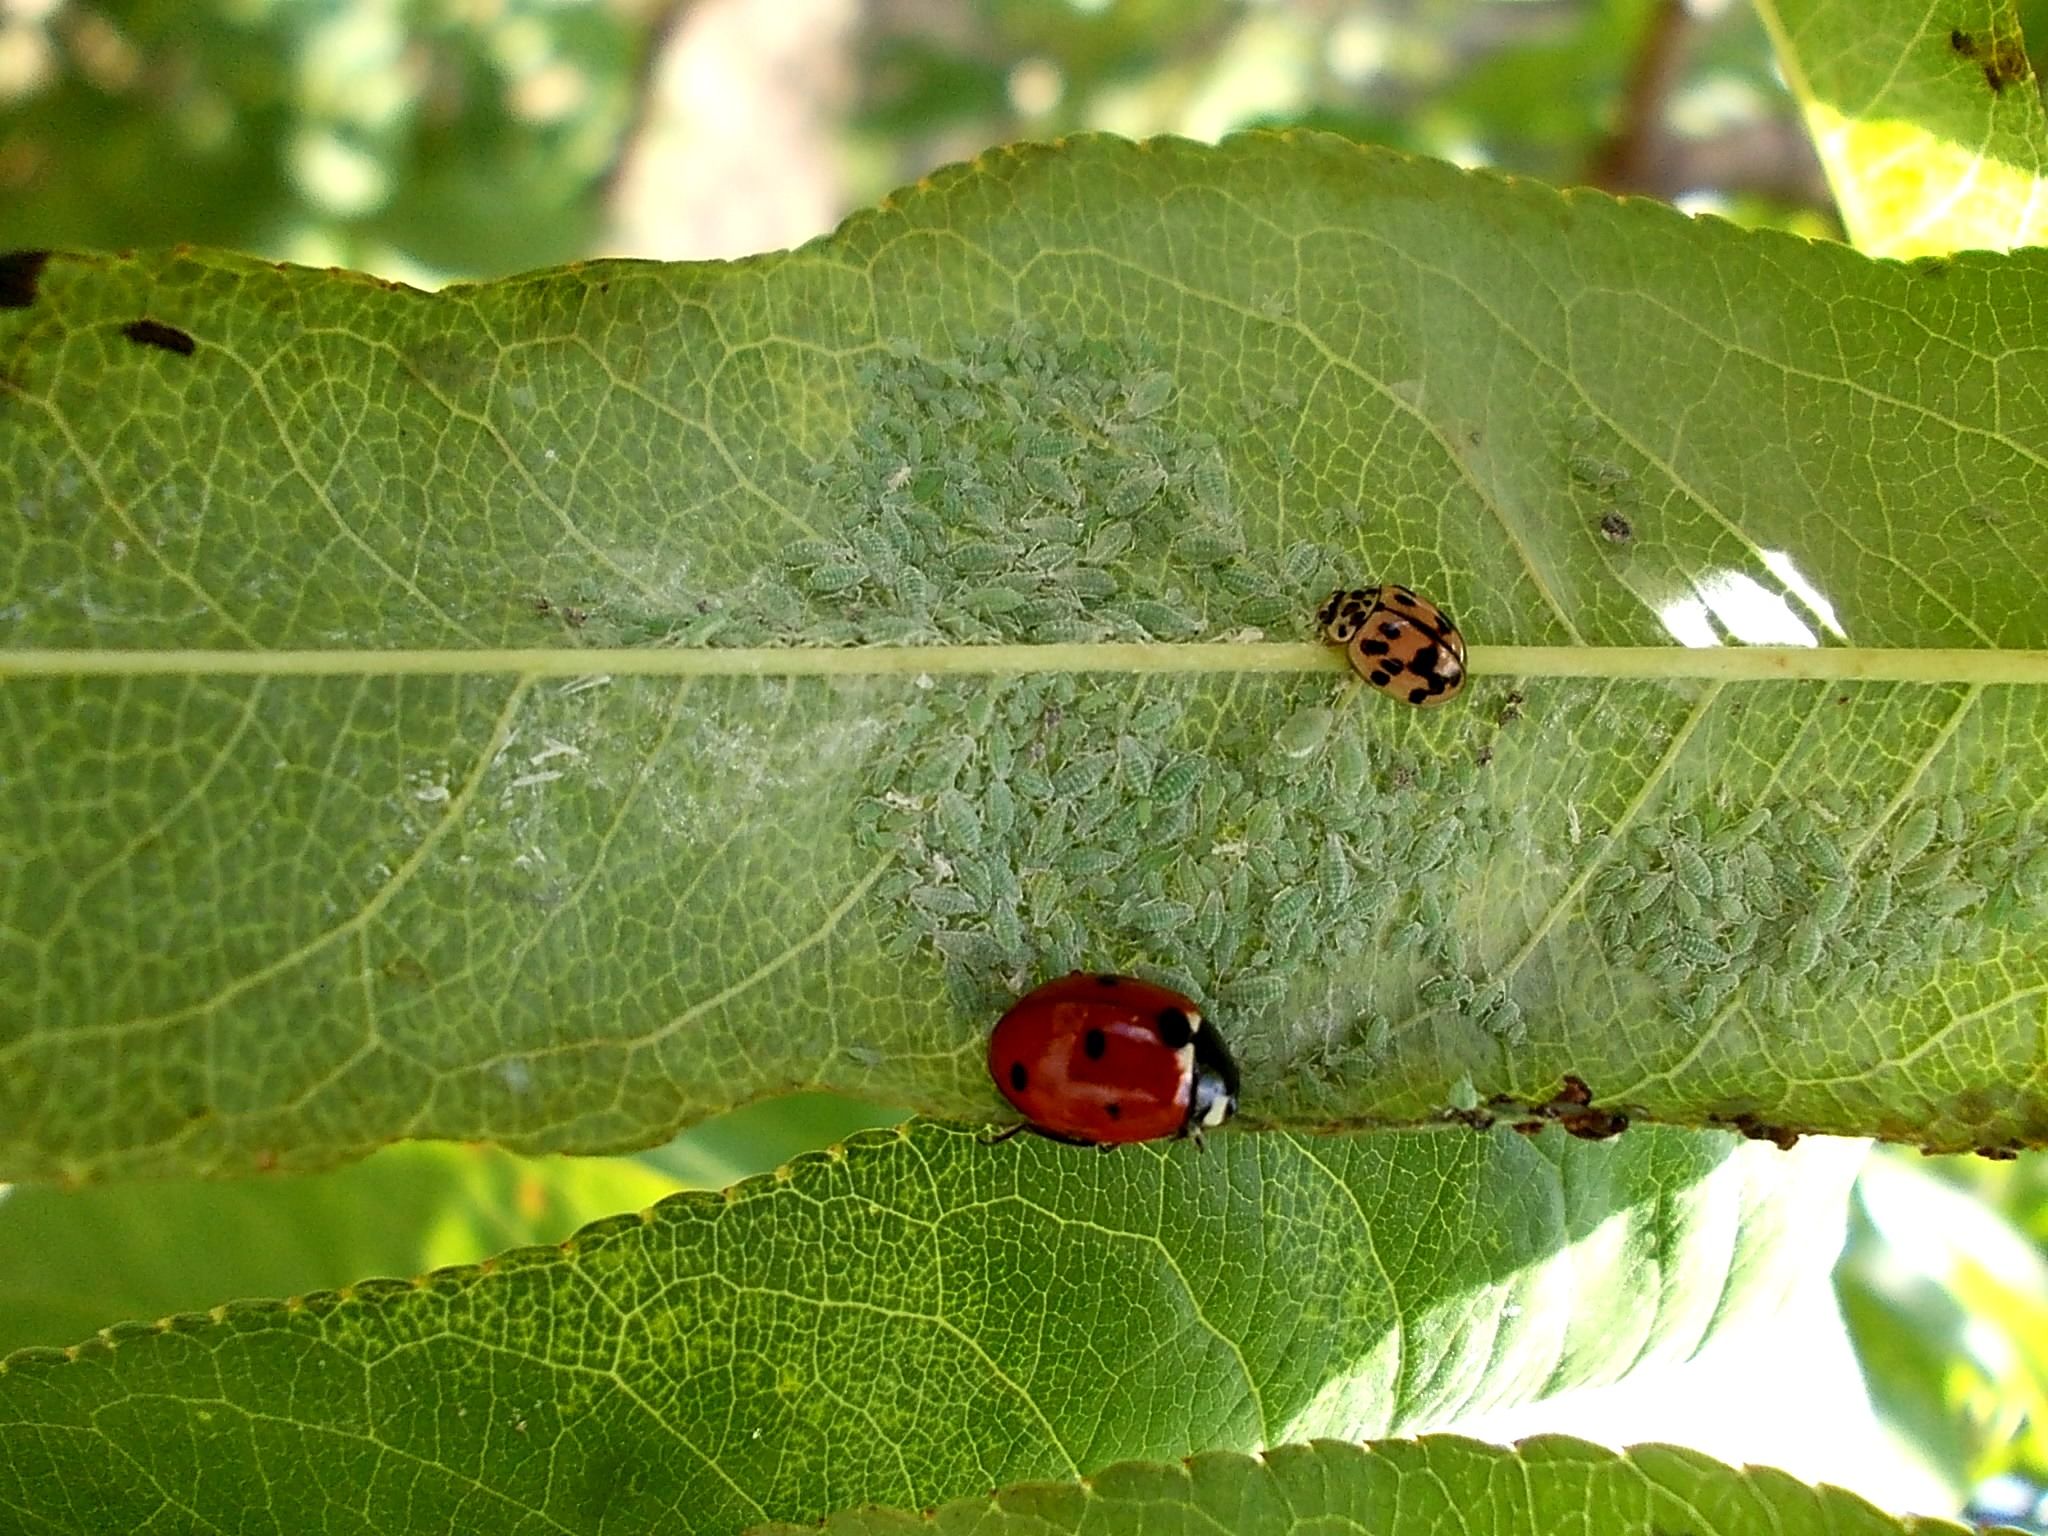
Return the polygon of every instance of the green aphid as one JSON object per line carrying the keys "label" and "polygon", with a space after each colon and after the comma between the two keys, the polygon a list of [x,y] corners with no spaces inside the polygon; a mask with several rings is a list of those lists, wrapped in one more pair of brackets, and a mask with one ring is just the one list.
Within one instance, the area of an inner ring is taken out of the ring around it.
{"label": "green aphid", "polygon": [[1022,955],[1026,948],[1026,931],[1013,902],[999,901],[990,916],[989,923],[992,938],[1012,958]]}
{"label": "green aphid", "polygon": [[1315,903],[1316,891],[1308,885],[1293,885],[1283,889],[1274,896],[1266,911],[1269,927],[1278,932],[1285,932],[1293,928],[1308,916]]}
{"label": "green aphid", "polygon": [[1457,982],[1464,979],[1448,975],[1437,975],[1424,980],[1417,988],[1417,1000],[1425,1007],[1434,1009],[1454,1005],[1459,1001]]}
{"label": "green aphid", "polygon": [[935,749],[911,770],[909,788],[915,794],[929,794],[954,784],[975,753],[976,745],[972,738],[962,736],[954,738]]}
{"label": "green aphid", "polygon": [[1884,924],[1892,911],[1896,894],[1896,881],[1891,874],[1885,873],[1867,883],[1858,913],[1858,924],[1874,929]]}
{"label": "green aphid", "polygon": [[994,617],[1012,613],[1026,604],[1026,597],[1011,587],[999,585],[989,585],[968,590],[960,594],[959,601],[963,607],[985,616]]}
{"label": "green aphid", "polygon": [[1671,870],[1650,870],[1628,894],[1628,911],[1647,911],[1662,901],[1671,889]]}
{"label": "green aphid", "polygon": [[1216,572],[1213,579],[1226,593],[1239,598],[1274,595],[1269,578],[1251,567],[1242,565],[1229,565]]}
{"label": "green aphid", "polygon": [[1280,838],[1284,830],[1284,816],[1279,806],[1271,800],[1262,800],[1254,804],[1247,816],[1245,824],[1245,838],[1253,847],[1270,849],[1271,845]]}
{"label": "green aphid", "polygon": [[1146,599],[1135,599],[1120,605],[1116,612],[1137,625],[1153,638],[1162,639],[1184,638],[1200,633],[1205,625],[1197,615],[1162,602]]}
{"label": "green aphid", "polygon": [[1096,601],[1117,596],[1121,585],[1109,571],[1084,567],[1073,571],[1063,578],[1064,589],[1073,598],[1091,601]]}
{"label": "green aphid", "polygon": [[1128,856],[1116,850],[1098,847],[1081,847],[1072,849],[1060,856],[1057,865],[1059,871],[1068,876],[1085,879],[1115,871],[1125,864]]}
{"label": "green aphid", "polygon": [[1006,569],[1013,559],[1013,551],[996,543],[983,541],[958,545],[944,556],[945,565],[960,577],[986,574]]}
{"label": "green aphid", "polygon": [[1213,947],[1222,933],[1224,917],[1223,897],[1219,891],[1210,891],[1195,909],[1195,916],[1189,928],[1187,940],[1191,948],[1204,951]]}
{"label": "green aphid", "polygon": [[1022,850],[1018,857],[1019,864],[1027,874],[1051,871],[1060,857],[1071,845],[1070,829],[1063,809],[1048,812],[1029,824],[1025,831]]}
{"label": "green aphid", "polygon": [[856,556],[874,578],[886,585],[893,585],[892,579],[900,569],[902,557],[879,526],[863,525],[852,530],[850,537]]}
{"label": "green aphid", "polygon": [[1240,863],[1231,872],[1226,880],[1224,888],[1226,919],[1235,918],[1244,919],[1250,917],[1250,871]]}
{"label": "green aphid", "polygon": [[1934,805],[1922,803],[1902,817],[1895,828],[1890,843],[1890,858],[1895,867],[1905,865],[1923,853],[1932,841],[1938,828],[1939,814]]}
{"label": "green aphid", "polygon": [[804,587],[813,595],[826,596],[849,590],[861,584],[867,577],[863,567],[856,564],[844,563],[819,566],[809,571],[804,578]]}
{"label": "green aphid", "polygon": [[1690,965],[1704,969],[1717,970],[1727,966],[1730,958],[1727,952],[1709,938],[1693,929],[1681,928],[1675,934],[1672,941],[1677,954]]}
{"label": "green aphid", "polygon": [[1210,445],[1187,455],[1184,462],[1188,488],[1195,505],[1211,517],[1227,516],[1231,509],[1232,501],[1227,464],[1220,450]]}
{"label": "green aphid", "polygon": [[1118,767],[1125,785],[1141,794],[1150,791],[1157,773],[1157,759],[1152,749],[1136,736],[1127,734],[1119,737],[1116,748]]}
{"label": "green aphid", "polygon": [[1958,796],[1952,795],[1944,798],[1940,813],[1941,831],[1944,838],[1951,843],[1963,841],[1966,831],[1966,818],[1963,800]]}
{"label": "green aphid", "polygon": [[1172,375],[1162,370],[1152,370],[1140,375],[1129,385],[1125,398],[1125,410],[1132,418],[1143,418],[1153,415],[1165,407],[1172,398],[1175,391],[1175,382]]}
{"label": "green aphid", "polygon": [[956,886],[924,886],[911,891],[909,899],[916,905],[926,911],[942,917],[956,917],[968,915],[980,910],[980,904],[972,895]]}
{"label": "green aphid", "polygon": [[1013,770],[1010,776],[1011,787],[1018,793],[1033,802],[1044,802],[1054,798],[1055,792],[1052,782],[1041,770],[1029,763],[1020,763]]}
{"label": "green aphid", "polygon": [[1510,997],[1486,1021],[1486,1028],[1505,1045],[1515,1049],[1527,1043],[1528,1030],[1523,1011],[1519,1003]]}
{"label": "green aphid", "polygon": [[1267,973],[1251,973],[1239,977],[1224,986],[1219,993],[1220,1000],[1235,1009],[1256,1010],[1268,1008],[1282,1001],[1288,993],[1289,984],[1283,976]]}
{"label": "green aphid", "polygon": [[1327,908],[1334,912],[1343,909],[1353,890],[1353,871],[1342,840],[1336,833],[1326,833],[1317,871],[1318,885]]}
{"label": "green aphid", "polygon": [[956,789],[946,789],[939,793],[936,810],[936,823],[949,848],[971,852],[980,850],[983,842],[983,826],[981,817],[967,797]]}
{"label": "green aphid", "polygon": [[1824,927],[1813,917],[1808,917],[1795,926],[1787,940],[1784,963],[1792,973],[1803,973],[1812,969],[1821,956],[1825,935]]}
{"label": "green aphid", "polygon": [[1848,874],[1848,866],[1841,850],[1832,838],[1821,833],[1805,845],[1809,859],[1822,874],[1831,879],[1845,879]]}
{"label": "green aphid", "polygon": [[1281,578],[1289,588],[1299,588],[1311,583],[1329,569],[1329,560],[1321,546],[1310,542],[1297,542],[1289,547],[1281,560]]}
{"label": "green aphid", "polygon": [[1242,556],[1244,549],[1240,539],[1218,531],[1199,530],[1183,535],[1174,545],[1175,554],[1192,564],[1206,566],[1223,564]]}
{"label": "green aphid", "polygon": [[971,973],[988,971],[1001,964],[1005,957],[1001,948],[988,933],[975,930],[941,931],[933,936],[933,944],[941,955]]}
{"label": "green aphid", "polygon": [[1064,465],[1056,459],[1040,457],[1023,459],[1019,468],[1020,477],[1030,491],[1069,507],[1078,508],[1083,499],[1079,488]]}
{"label": "green aphid", "polygon": [[1258,596],[1245,602],[1238,608],[1238,616],[1244,623],[1264,629],[1284,624],[1299,612],[1301,605],[1287,598],[1275,596]]}
{"label": "green aphid", "polygon": [[1335,711],[1325,707],[1310,707],[1296,711],[1276,732],[1273,739],[1274,749],[1284,757],[1299,759],[1314,755],[1328,737],[1336,719]]}
{"label": "green aphid", "polygon": [[850,552],[843,546],[830,540],[799,540],[786,546],[780,552],[781,563],[793,569],[806,569],[819,566],[844,564],[850,559]]}
{"label": "green aphid", "polygon": [[1719,831],[1709,840],[1709,847],[1716,852],[1725,852],[1742,847],[1768,824],[1772,817],[1772,810],[1764,805],[1751,810],[1742,820]]}
{"label": "green aphid", "polygon": [[1047,597],[1034,599],[1022,603],[1012,611],[1010,616],[1017,625],[1043,627],[1072,620],[1075,616],[1075,606],[1071,599],[1063,597]]}
{"label": "green aphid", "polygon": [[1061,618],[1050,622],[1035,624],[1029,628],[1028,637],[1033,642],[1043,644],[1083,644],[1095,642],[1105,637],[1102,626],[1082,618]]}
{"label": "green aphid", "polygon": [[1670,851],[1671,868],[1686,890],[1701,901],[1712,899],[1716,890],[1712,869],[1693,845],[1684,842],[1674,843]]}
{"label": "green aphid", "polygon": [[1139,708],[1131,721],[1131,728],[1136,734],[1155,739],[1163,735],[1180,721],[1183,706],[1172,698],[1154,698]]}
{"label": "green aphid", "polygon": [[1753,914],[1729,929],[1724,937],[1725,946],[1731,955],[1739,957],[1749,954],[1755,947],[1762,930],[1762,920]]}
{"label": "green aphid", "polygon": [[1598,488],[1608,488],[1626,484],[1633,478],[1626,466],[1581,450],[1575,450],[1568,456],[1568,467],[1573,478],[1584,484]]}
{"label": "green aphid", "polygon": [[1125,908],[1122,914],[1124,921],[1136,931],[1149,934],[1163,933],[1185,927],[1193,918],[1193,911],[1183,903],[1162,899],[1150,899]]}
{"label": "green aphid", "polygon": [[1149,797],[1136,797],[1119,804],[1102,821],[1096,834],[1104,841],[1118,847],[1134,847],[1142,835],[1149,830],[1156,805]]}
{"label": "green aphid", "polygon": [[1368,763],[1365,749],[1355,733],[1348,732],[1338,738],[1332,757],[1331,769],[1333,789],[1339,798],[1348,802],[1356,799],[1363,791],[1366,780]]}
{"label": "green aphid", "polygon": [[1091,565],[1101,566],[1115,562],[1132,549],[1136,542],[1136,534],[1126,523],[1114,522],[1099,527],[1089,541],[1083,553],[1083,559]]}
{"label": "green aphid", "polygon": [[1953,879],[1960,865],[1960,852],[1955,849],[1948,849],[1919,859],[1899,872],[1898,883],[1902,891],[1918,894],[1935,888]]}
{"label": "green aphid", "polygon": [[1704,917],[1704,908],[1699,898],[1683,882],[1676,882],[1669,889],[1669,895],[1674,913],[1680,923],[1690,926],[1695,926],[1701,923]]}
{"label": "green aphid", "polygon": [[1026,520],[1022,526],[1025,533],[1032,539],[1059,545],[1073,545],[1078,543],[1084,530],[1080,522],[1069,516],[1056,515]]}
{"label": "green aphid", "polygon": [[1103,784],[1115,766],[1114,753],[1098,751],[1081,755],[1064,764],[1052,776],[1052,786],[1055,792],[1064,798],[1076,800],[1086,797]]}
{"label": "green aphid", "polygon": [[1206,764],[1202,758],[1191,756],[1182,756],[1173,759],[1157,772],[1151,784],[1151,799],[1160,806],[1174,806],[1184,800],[1201,785],[1205,776]]}
{"label": "green aphid", "polygon": [[1135,466],[1121,474],[1110,487],[1102,509],[1108,517],[1121,520],[1137,516],[1149,507],[1165,486],[1167,478],[1165,470],[1155,462]]}
{"label": "green aphid", "polygon": [[950,860],[956,882],[984,908],[994,901],[996,893],[995,863],[991,860],[971,853],[953,855]]}
{"label": "green aphid", "polygon": [[1946,918],[1983,903],[1989,894],[1985,887],[1974,882],[1960,881],[1942,888],[1931,896],[1928,905],[1936,918]]}

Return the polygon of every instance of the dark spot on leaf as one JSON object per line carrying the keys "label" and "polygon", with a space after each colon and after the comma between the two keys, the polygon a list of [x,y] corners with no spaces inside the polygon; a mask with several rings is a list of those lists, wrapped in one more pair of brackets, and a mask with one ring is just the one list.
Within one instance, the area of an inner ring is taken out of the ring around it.
{"label": "dark spot on leaf", "polygon": [[1160,1010],[1156,1021],[1161,1040],[1168,1048],[1177,1050],[1189,1044],[1193,1037],[1193,1027],[1187,1014],[1179,1008],[1170,1007]]}
{"label": "dark spot on leaf", "polygon": [[1101,1060],[1106,1051],[1106,1034],[1099,1028],[1091,1028],[1084,1034],[1083,1043],[1084,1052],[1090,1060]]}
{"label": "dark spot on leaf", "polygon": [[0,255],[0,309],[28,308],[37,298],[40,275],[51,254],[46,250],[23,250]]}
{"label": "dark spot on leaf", "polygon": [[1747,1139],[1770,1141],[1782,1151],[1790,1151],[1801,1140],[1801,1133],[1787,1127],[1771,1125],[1753,1113],[1745,1112],[1734,1117],[1730,1123]]}
{"label": "dark spot on leaf", "polygon": [[1618,543],[1628,543],[1634,539],[1634,530],[1631,520],[1618,511],[1611,510],[1602,515],[1599,525],[1600,532],[1611,541]]}
{"label": "dark spot on leaf", "polygon": [[1020,1093],[1026,1090],[1029,1079],[1025,1066],[1020,1062],[1013,1062],[1009,1071],[1009,1079],[1013,1090]]}
{"label": "dark spot on leaf", "polygon": [[1996,1161],[2012,1161],[2017,1159],[2018,1153],[2016,1149],[2009,1147],[1994,1147],[1988,1146],[1974,1149],[1977,1156],[1984,1159]]}
{"label": "dark spot on leaf", "polygon": [[196,342],[192,336],[177,328],[146,318],[129,323],[121,329],[123,336],[135,344],[157,348],[181,356],[191,356],[196,350]]}
{"label": "dark spot on leaf", "polygon": [[1971,34],[1960,29],[1953,29],[1950,34],[1950,45],[1953,51],[1965,57],[1975,56],[1976,44]]}

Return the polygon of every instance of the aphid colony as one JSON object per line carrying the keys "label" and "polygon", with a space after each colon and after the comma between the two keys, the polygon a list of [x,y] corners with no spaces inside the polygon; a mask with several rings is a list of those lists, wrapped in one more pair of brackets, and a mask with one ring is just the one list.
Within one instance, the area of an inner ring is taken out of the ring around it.
{"label": "aphid colony", "polygon": [[[1103,1146],[1192,1135],[1222,1124],[1236,1110],[1240,1077],[1228,1048],[1191,999],[1170,988],[1133,977],[1079,971],[1028,992],[1002,1015],[988,1041],[988,1068],[997,1087],[1034,1130],[1056,1139]],[[1448,615],[1404,586],[1387,586],[1333,592],[1317,615],[1326,642],[1345,647],[1353,666],[1374,688],[1415,705],[1434,704],[1455,695],[1464,682],[1465,643]]]}

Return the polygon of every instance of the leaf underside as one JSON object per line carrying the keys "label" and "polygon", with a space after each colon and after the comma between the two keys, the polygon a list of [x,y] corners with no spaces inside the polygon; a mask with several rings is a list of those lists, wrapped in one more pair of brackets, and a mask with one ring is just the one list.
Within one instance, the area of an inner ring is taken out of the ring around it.
{"label": "leaf underside", "polygon": [[[732,1103],[811,1085],[976,1119],[1001,1113],[981,1060],[988,1023],[1017,989],[1071,967],[1140,971],[1181,984],[1219,1017],[1245,1067],[1247,1125],[1421,1125],[1457,1103],[1512,1117],[1581,1081],[1603,1109],[1676,1124],[1878,1135],[1940,1149],[2048,1141],[2040,1036],[2048,992],[2043,689],[2012,685],[1714,681],[1674,639],[2021,649],[2047,647],[2048,255],[1973,256],[1928,269],[1302,137],[1246,136],[1218,148],[1089,140],[987,156],[795,252],[732,265],[591,264],[437,294],[207,254],[7,259],[0,339],[0,650],[276,652],[271,675],[12,677],[0,689],[0,1178],[70,1178],[324,1166],[401,1137],[489,1139],[523,1151],[639,1148]],[[1436,597],[1475,645],[1670,646],[1668,678],[1477,675],[1456,701],[1418,712],[1329,674],[1146,676],[1051,665],[1011,678],[921,676],[915,649],[1242,637],[1307,642],[1323,591],[1389,577]],[[854,677],[612,676],[605,650],[896,645]],[[476,646],[591,650],[589,677],[421,676],[418,659]],[[344,646],[389,654],[371,676],[305,676],[290,654]]]}
{"label": "leaf underside", "polygon": [[43,1529],[86,1532],[172,1528],[191,1509],[249,1532],[312,1530],[344,1508],[352,1530],[727,1532],[874,1503],[917,1507],[1022,1480],[1082,1476],[1123,1460],[1407,1432],[1689,1355],[1711,1332],[1776,1310],[1795,1277],[1817,1273],[1837,1248],[1859,1146],[1816,1141],[1789,1155],[1726,1135],[1651,1128],[1599,1144],[1562,1135],[1232,1136],[1103,1152],[916,1124],[861,1137],[720,1194],[683,1196],[476,1268],[114,1329],[75,1349],[22,1351],[0,1365],[0,1505]]}

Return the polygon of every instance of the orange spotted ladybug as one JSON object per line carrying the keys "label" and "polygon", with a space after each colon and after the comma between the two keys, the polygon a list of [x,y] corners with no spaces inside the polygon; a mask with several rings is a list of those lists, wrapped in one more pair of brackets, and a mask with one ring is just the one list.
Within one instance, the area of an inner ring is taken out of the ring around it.
{"label": "orange spotted ladybug", "polygon": [[1002,1015],[989,1040],[988,1065],[996,1086],[1036,1131],[1056,1139],[1106,1145],[1191,1135],[1199,1142],[1202,1130],[1222,1124],[1237,1108],[1238,1070],[1221,1038],[1190,999],[1169,988],[1126,976],[1077,972],[1032,990]]}
{"label": "orange spotted ladybug", "polygon": [[1405,586],[1391,584],[1332,592],[1316,615],[1326,643],[1344,647],[1354,669],[1376,689],[1419,706],[1439,703],[1455,695],[1465,682],[1465,641],[1448,614]]}

